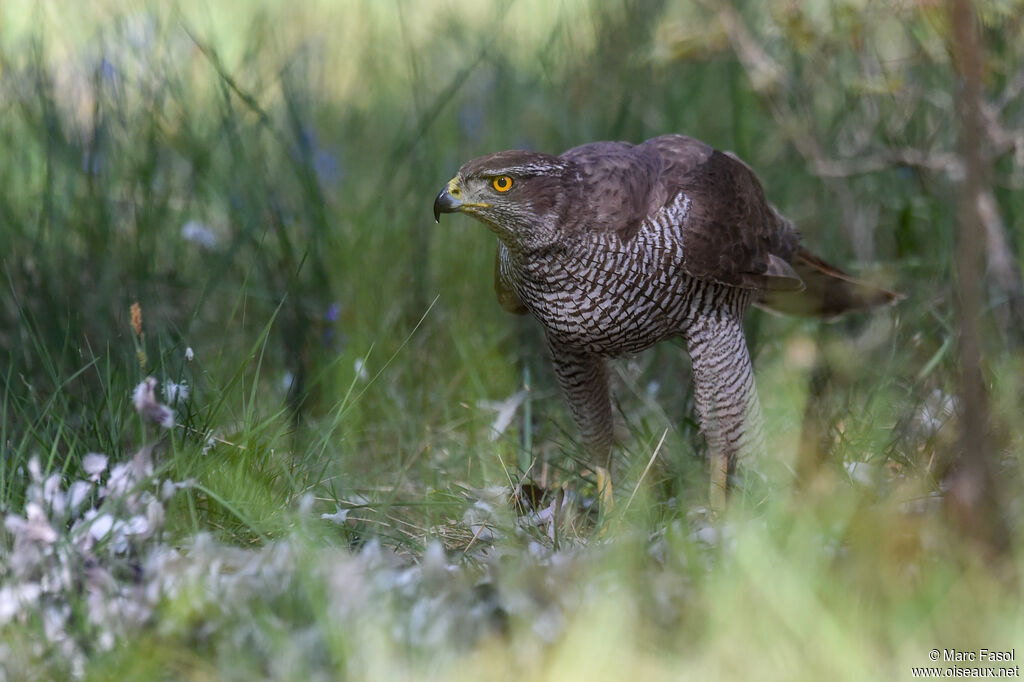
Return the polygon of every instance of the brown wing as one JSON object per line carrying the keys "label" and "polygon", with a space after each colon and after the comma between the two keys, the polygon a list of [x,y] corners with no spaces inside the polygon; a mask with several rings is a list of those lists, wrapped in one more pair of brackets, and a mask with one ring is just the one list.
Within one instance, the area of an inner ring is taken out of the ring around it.
{"label": "brown wing", "polygon": [[580,146],[563,153],[562,158],[576,162],[582,177],[587,211],[576,220],[581,229],[613,229],[624,241],[633,238],[643,221],[661,211],[667,211],[682,192],[690,199],[690,208],[683,227],[685,271],[692,276],[748,288],[794,290],[803,286],[789,263],[800,236],[766,201],[761,185],[749,167],[733,155],[717,151],[703,142],[681,135],[665,135],[635,146],[620,142],[602,142]]}
{"label": "brown wing", "polygon": [[702,159],[693,155],[694,141],[676,136],[668,136],[648,141],[657,147],[666,161],[660,182],[673,199],[676,192],[684,192],[691,200],[691,207],[683,229],[685,270],[692,276],[748,288],[791,290],[803,288],[800,278],[789,264],[797,247],[800,235],[766,200],[762,186],[751,169],[734,155],[704,147],[708,151]]}

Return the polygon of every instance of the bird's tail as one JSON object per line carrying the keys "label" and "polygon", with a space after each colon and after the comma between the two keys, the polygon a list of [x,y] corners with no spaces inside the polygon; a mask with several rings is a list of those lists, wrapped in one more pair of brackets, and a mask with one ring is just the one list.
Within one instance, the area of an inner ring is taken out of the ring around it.
{"label": "bird's tail", "polygon": [[802,316],[832,318],[848,311],[861,310],[893,303],[901,299],[900,295],[877,286],[857,279],[801,248],[794,255],[791,264],[794,270],[804,283],[805,287],[798,291],[772,290],[763,291],[756,304],[760,307],[779,313]]}

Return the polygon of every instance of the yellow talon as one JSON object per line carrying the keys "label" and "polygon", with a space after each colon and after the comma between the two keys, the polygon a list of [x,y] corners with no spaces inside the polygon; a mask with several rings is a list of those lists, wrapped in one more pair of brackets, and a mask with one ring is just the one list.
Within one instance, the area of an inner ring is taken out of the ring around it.
{"label": "yellow talon", "polygon": [[610,511],[614,508],[614,503],[612,479],[610,471],[603,467],[596,467],[597,487],[598,495],[600,500],[602,513],[606,513]]}
{"label": "yellow talon", "polygon": [[726,504],[726,494],[728,479],[728,457],[723,453],[713,453],[711,459],[711,465],[709,499],[709,503],[710,509],[713,514],[719,514],[724,512]]}

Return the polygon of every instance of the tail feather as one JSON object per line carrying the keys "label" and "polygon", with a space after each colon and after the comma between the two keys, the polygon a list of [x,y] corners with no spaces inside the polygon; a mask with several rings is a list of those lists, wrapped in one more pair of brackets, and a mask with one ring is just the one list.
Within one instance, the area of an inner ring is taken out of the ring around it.
{"label": "tail feather", "polygon": [[804,283],[805,287],[800,290],[764,290],[756,303],[760,307],[779,313],[802,316],[832,318],[849,311],[860,310],[894,303],[903,297],[895,293],[855,278],[801,248],[796,253],[791,262],[794,271]]}

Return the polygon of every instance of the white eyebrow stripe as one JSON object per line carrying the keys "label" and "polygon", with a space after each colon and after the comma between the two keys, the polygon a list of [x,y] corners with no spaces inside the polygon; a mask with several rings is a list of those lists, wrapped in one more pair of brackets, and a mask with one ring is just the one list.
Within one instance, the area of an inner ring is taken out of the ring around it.
{"label": "white eyebrow stripe", "polygon": [[542,163],[528,163],[490,169],[487,169],[480,174],[488,176],[513,175],[533,175],[552,172],[561,168],[561,166],[552,164]]}

